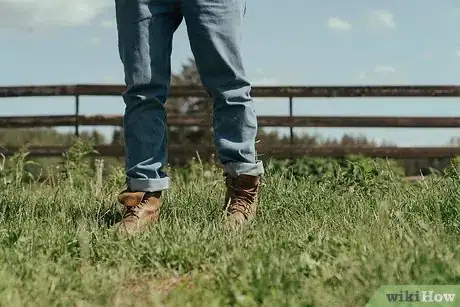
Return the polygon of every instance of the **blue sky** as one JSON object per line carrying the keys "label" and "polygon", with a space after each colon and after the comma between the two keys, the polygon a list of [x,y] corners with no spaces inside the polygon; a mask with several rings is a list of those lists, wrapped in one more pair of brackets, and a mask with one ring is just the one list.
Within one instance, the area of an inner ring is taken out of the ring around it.
{"label": "blue sky", "polygon": [[[333,1],[291,0],[284,2],[272,0],[248,0],[243,51],[247,72],[254,85],[343,85],[378,84],[460,84],[460,2],[452,0],[415,0]],[[25,85],[83,83],[123,83],[123,71],[118,55],[113,0],[82,0],[78,1],[46,0],[0,0],[0,85]],[[394,115],[417,116],[460,116],[460,100],[451,98],[378,98],[338,99],[294,99],[294,111],[296,115]],[[316,128],[303,130],[326,137],[339,137],[345,133],[360,134],[379,141],[386,140],[402,146],[426,146],[445,145],[451,137],[460,136],[460,129],[425,129]],[[48,114],[71,114],[74,108],[72,98],[24,98],[2,99],[1,116]],[[122,114],[124,105],[119,97],[82,97],[81,108],[83,114]],[[172,62],[174,72],[178,72],[187,58],[192,56],[183,23],[175,35]],[[286,99],[257,99],[256,106],[259,115],[288,115],[288,107]],[[108,134],[113,128],[107,127],[102,130]]]}

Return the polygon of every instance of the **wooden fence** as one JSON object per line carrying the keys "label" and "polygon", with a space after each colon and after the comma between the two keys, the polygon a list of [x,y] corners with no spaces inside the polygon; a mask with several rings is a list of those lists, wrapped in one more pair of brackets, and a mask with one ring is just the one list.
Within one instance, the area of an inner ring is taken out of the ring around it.
{"label": "wooden fence", "polygon": [[[258,150],[264,157],[288,158],[302,156],[323,156],[340,157],[359,154],[372,157],[403,158],[445,158],[460,155],[460,147],[439,147],[417,148],[403,147],[378,147],[374,148],[362,147],[309,147],[294,144],[293,128],[298,127],[389,127],[412,128],[460,128],[460,117],[384,117],[354,116],[293,116],[293,98],[322,97],[332,98],[345,97],[389,97],[460,97],[460,86],[323,86],[301,87],[280,87],[276,86],[254,87],[251,95],[255,97],[278,98],[287,98],[289,102],[289,116],[258,116],[259,127],[289,127],[291,144],[273,147],[266,144],[258,144]],[[75,111],[73,115],[45,116],[28,116],[0,117],[0,128],[21,128],[42,127],[75,126],[75,135],[79,135],[79,126],[98,126],[103,125],[122,126],[123,119],[121,115],[98,115],[86,116],[80,115],[80,96],[120,96],[125,89],[124,85],[58,85],[56,86],[28,86],[0,87],[0,97],[16,97],[71,96],[75,97]],[[174,116],[168,116],[168,126],[209,126],[211,123],[208,118],[201,117],[189,118]],[[209,97],[206,91],[201,87],[177,86],[171,89],[170,97]],[[170,144],[169,150],[170,156],[195,156],[197,151],[200,155],[210,155],[214,152],[214,148],[202,148],[192,149]],[[30,148],[30,154],[34,156],[57,156],[66,151],[65,147],[44,147]],[[100,154],[106,156],[123,156],[123,147],[110,145],[97,147]],[[17,148],[0,149],[3,154],[8,155],[15,152]]]}

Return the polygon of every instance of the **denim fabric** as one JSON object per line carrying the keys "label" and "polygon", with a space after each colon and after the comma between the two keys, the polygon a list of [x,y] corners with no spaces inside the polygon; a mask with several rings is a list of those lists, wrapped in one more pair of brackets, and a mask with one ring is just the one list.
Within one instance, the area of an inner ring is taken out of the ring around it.
{"label": "denim fabric", "polygon": [[171,72],[170,62],[173,34],[184,19],[186,24],[191,47],[203,84],[213,98],[214,118],[213,124],[215,144],[226,175],[237,176],[241,174],[262,175],[264,171],[262,162],[257,159],[255,145],[257,122],[253,99],[250,95],[251,86],[245,74],[240,47],[241,43],[243,22],[246,8],[244,0],[116,0],[116,14],[120,57],[124,67],[126,90],[122,95],[125,103],[124,126],[126,175],[130,189],[134,191],[159,191],[169,188],[170,181],[163,168],[167,162],[167,133],[165,103],[169,93]]}

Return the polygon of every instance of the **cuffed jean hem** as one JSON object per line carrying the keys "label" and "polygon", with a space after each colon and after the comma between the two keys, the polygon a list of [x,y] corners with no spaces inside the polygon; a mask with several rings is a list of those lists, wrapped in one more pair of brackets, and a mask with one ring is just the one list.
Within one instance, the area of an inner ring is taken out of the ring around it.
{"label": "cuffed jean hem", "polygon": [[255,163],[244,163],[234,162],[226,163],[223,168],[224,168],[224,174],[234,178],[238,177],[239,175],[262,176],[264,173],[264,167],[262,161],[258,161]]}
{"label": "cuffed jean hem", "polygon": [[164,178],[156,179],[146,179],[132,178],[128,178],[128,184],[129,188],[131,191],[142,192],[156,192],[165,190],[169,188],[170,184],[170,180],[169,176]]}

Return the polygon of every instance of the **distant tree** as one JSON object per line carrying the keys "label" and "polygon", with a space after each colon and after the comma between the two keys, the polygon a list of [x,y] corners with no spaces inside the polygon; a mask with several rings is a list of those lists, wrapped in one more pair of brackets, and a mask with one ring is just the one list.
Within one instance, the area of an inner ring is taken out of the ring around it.
{"label": "distant tree", "polygon": [[453,137],[449,140],[448,144],[449,146],[456,147],[460,146],[460,137]]}
{"label": "distant tree", "polygon": [[120,129],[115,129],[112,135],[112,139],[111,144],[114,145],[124,145],[123,129],[122,128]]}

